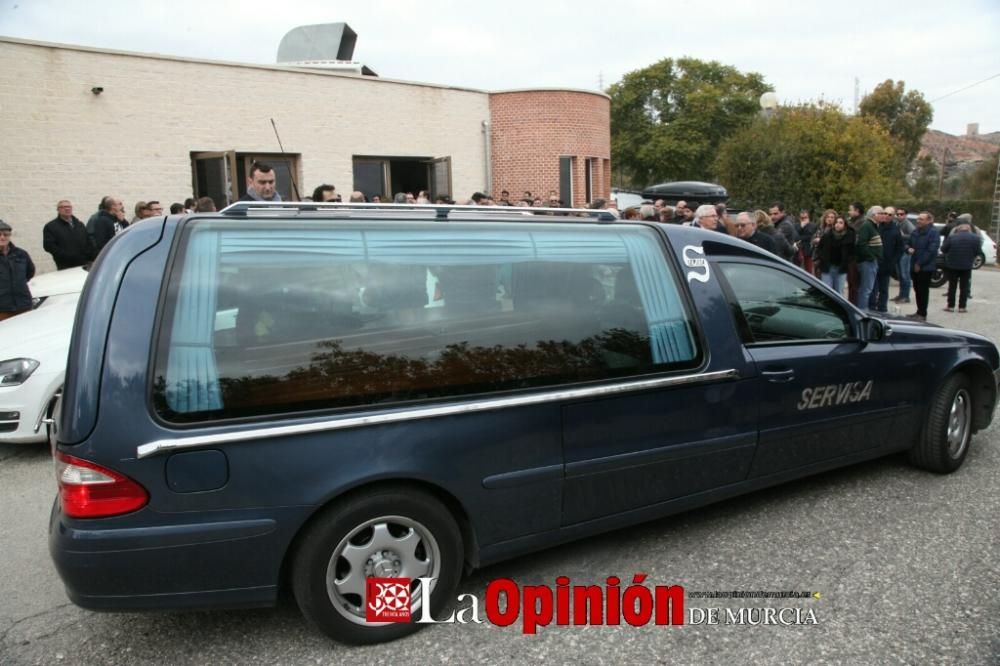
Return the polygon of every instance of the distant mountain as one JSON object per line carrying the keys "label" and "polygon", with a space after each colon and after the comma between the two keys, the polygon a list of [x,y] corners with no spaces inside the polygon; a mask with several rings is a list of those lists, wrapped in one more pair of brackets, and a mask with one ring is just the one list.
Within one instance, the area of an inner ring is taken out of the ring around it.
{"label": "distant mountain", "polygon": [[1000,145],[1000,132],[995,132],[987,134],[979,135],[976,138],[992,143]]}
{"label": "distant mountain", "polygon": [[918,158],[927,155],[940,167],[944,161],[944,174],[947,178],[974,168],[980,163],[991,159],[1000,149],[1000,132],[971,136],[957,136],[935,130],[928,130],[923,137]]}

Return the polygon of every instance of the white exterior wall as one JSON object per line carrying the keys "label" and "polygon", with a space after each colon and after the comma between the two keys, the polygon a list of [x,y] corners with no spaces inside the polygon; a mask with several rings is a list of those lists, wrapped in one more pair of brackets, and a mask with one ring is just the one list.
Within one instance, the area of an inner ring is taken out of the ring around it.
{"label": "white exterior wall", "polygon": [[[41,272],[55,268],[50,256],[42,250],[42,226],[54,216],[58,199],[71,199],[75,215],[85,223],[103,195],[114,194],[123,198],[129,219],[136,200],[159,200],[165,208],[192,195],[191,151],[279,152],[270,119],[274,117],[286,152],[301,154],[300,194],[307,196],[320,183],[333,183],[346,199],[353,186],[353,155],[452,157],[452,197],[466,197],[477,190],[486,191],[486,153],[481,122],[489,120],[489,95],[485,92],[323,72],[306,72],[277,67],[201,61],[0,39],[0,216],[14,227],[14,242],[29,252]],[[90,92],[95,85],[105,88],[100,96]]]}

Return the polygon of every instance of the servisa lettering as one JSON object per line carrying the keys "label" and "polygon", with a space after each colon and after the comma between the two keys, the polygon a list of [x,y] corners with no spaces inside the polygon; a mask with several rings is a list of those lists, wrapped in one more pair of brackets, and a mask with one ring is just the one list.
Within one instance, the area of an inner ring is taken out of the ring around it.
{"label": "servisa lettering", "polygon": [[868,380],[867,383],[860,381],[807,388],[803,389],[800,400],[797,405],[797,410],[815,409],[828,406],[861,402],[870,399],[874,384],[873,380]]}
{"label": "servisa lettering", "polygon": [[[683,586],[645,585],[646,574],[638,573],[633,576],[631,584],[622,589],[618,576],[608,576],[604,585],[570,585],[569,576],[556,577],[555,591],[548,585],[526,585],[522,587],[509,578],[501,578],[490,582],[486,590],[484,603],[486,618],[493,624],[506,627],[520,620],[523,634],[537,634],[538,627],[550,625],[554,621],[556,626],[581,625],[616,625],[646,626],[651,620],[657,625],[684,625],[684,591]],[[368,578],[369,597],[366,606],[366,619],[370,622],[410,622],[410,578]],[[432,617],[428,603],[435,578],[421,577],[412,598],[422,600],[419,610],[414,611],[415,623],[482,623],[478,598],[471,594],[460,594],[457,599],[459,608],[445,619],[437,620]]]}

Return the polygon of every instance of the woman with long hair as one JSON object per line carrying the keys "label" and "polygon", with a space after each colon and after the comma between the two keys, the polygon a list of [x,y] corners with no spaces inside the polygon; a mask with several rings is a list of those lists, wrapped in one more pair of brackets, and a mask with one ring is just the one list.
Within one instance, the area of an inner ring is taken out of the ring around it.
{"label": "woman with long hair", "polygon": [[839,294],[843,294],[849,262],[854,255],[855,233],[842,217],[837,217],[832,228],[823,234],[819,242],[817,257],[822,281]]}
{"label": "woman with long hair", "polygon": [[821,277],[822,272],[819,267],[818,262],[818,257],[819,243],[824,234],[833,229],[838,214],[832,209],[827,209],[822,214],[816,230],[811,239],[809,251],[813,260],[814,276]]}

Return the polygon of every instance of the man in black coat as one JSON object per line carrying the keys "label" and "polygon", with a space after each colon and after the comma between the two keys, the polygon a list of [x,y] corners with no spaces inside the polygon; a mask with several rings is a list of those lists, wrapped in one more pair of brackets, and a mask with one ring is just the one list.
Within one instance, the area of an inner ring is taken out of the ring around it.
{"label": "man in black coat", "polygon": [[746,211],[738,214],[734,225],[737,237],[738,237],[779,257],[776,243],[772,238],[758,231],[756,221]]}
{"label": "man in black coat", "polygon": [[125,218],[123,201],[111,195],[102,198],[98,212],[89,219],[87,225],[87,231],[90,238],[95,257],[114,236],[129,225]]}
{"label": "man in black coat", "polygon": [[67,200],[60,200],[57,205],[57,217],[47,223],[43,229],[43,244],[44,250],[52,255],[58,270],[80,266],[94,259],[94,253],[90,238],[84,224],[73,215],[73,207],[71,202]]}
{"label": "man in black coat", "polygon": [[791,216],[786,213],[784,204],[780,202],[773,202],[769,208],[768,214],[776,230],[783,235],[789,246],[791,251],[790,256],[783,257],[799,266],[801,263],[798,256],[800,247],[799,242],[800,239],[796,221]]}
{"label": "man in black coat", "polygon": [[870,297],[868,306],[870,310],[884,313],[888,312],[888,307],[890,279],[894,270],[898,270],[899,259],[905,249],[900,228],[891,215],[880,207],[874,206],[873,210],[882,244],[882,252],[881,257],[877,262],[876,286]]}
{"label": "man in black coat", "polygon": [[15,246],[11,241],[12,227],[0,219],[0,321],[25,311],[32,310],[32,299],[28,285],[28,281],[35,275],[35,267],[27,252]]}
{"label": "man in black coat", "polygon": [[978,233],[972,230],[971,224],[962,223],[956,225],[940,247],[945,256],[945,265],[948,276],[947,306],[945,310],[949,312],[954,312],[956,284],[959,292],[958,312],[965,313],[970,290],[972,269],[976,256],[981,250],[982,239]]}

